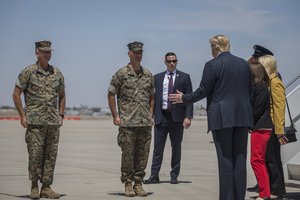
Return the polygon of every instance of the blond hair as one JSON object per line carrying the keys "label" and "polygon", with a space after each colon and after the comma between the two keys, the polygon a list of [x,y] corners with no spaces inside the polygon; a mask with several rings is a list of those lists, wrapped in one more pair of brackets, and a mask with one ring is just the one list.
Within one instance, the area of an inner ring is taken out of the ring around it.
{"label": "blond hair", "polygon": [[275,57],[270,55],[265,55],[260,57],[259,58],[259,62],[262,64],[269,76],[270,77],[273,73],[277,74],[277,63]]}
{"label": "blond hair", "polygon": [[219,52],[220,52],[230,51],[230,42],[228,37],[224,35],[217,35],[213,37],[209,40],[209,41],[211,45],[211,48]]}

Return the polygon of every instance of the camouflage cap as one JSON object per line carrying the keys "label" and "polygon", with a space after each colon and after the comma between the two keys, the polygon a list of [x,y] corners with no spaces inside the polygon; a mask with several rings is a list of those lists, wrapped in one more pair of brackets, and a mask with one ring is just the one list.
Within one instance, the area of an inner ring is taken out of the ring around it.
{"label": "camouflage cap", "polygon": [[127,45],[130,51],[136,52],[137,51],[143,51],[143,43],[135,41],[135,42],[130,43]]}
{"label": "camouflage cap", "polygon": [[44,41],[46,40],[42,41],[35,42],[35,48],[43,51],[53,51],[53,49],[51,49],[51,41]]}

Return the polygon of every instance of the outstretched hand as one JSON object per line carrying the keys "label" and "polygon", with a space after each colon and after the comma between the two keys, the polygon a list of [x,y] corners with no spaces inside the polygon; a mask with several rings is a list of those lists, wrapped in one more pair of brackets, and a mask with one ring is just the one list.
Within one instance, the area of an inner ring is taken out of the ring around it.
{"label": "outstretched hand", "polygon": [[174,94],[169,94],[169,95],[168,99],[173,103],[171,104],[182,103],[183,103],[182,97],[183,95],[183,93],[177,90],[176,89],[176,93]]}

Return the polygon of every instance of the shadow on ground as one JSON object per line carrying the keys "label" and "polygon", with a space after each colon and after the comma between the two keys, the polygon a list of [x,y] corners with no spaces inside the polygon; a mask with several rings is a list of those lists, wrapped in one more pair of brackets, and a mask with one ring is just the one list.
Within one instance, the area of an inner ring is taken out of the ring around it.
{"label": "shadow on ground", "polygon": [[[6,196],[17,197],[19,198],[32,199],[28,196],[30,195],[17,195],[2,193],[0,193],[0,195]],[[60,194],[60,197],[66,196],[66,194]]]}
{"label": "shadow on ground", "polygon": [[[290,192],[286,194],[286,196],[285,194],[283,198],[274,198],[277,200],[300,200],[300,192]],[[254,199],[258,197],[259,196],[255,195],[257,196],[252,196],[249,198]],[[272,197],[271,199],[273,199]]]}
{"label": "shadow on ground", "polygon": [[[108,193],[108,195],[122,196],[125,196],[123,192],[112,192]],[[147,194],[148,196],[154,194],[153,192],[148,192]]]}

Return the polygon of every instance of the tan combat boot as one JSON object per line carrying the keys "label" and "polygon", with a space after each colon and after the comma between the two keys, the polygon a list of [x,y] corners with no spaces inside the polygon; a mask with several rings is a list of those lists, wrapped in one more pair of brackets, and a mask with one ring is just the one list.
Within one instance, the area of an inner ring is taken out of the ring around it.
{"label": "tan combat boot", "polygon": [[41,192],[40,197],[43,198],[57,199],[60,198],[60,194],[54,191],[48,186],[49,187],[43,187],[41,190]]}
{"label": "tan combat boot", "polygon": [[124,192],[125,196],[130,197],[134,197],[135,196],[135,192],[133,191],[132,184],[131,182],[126,182],[125,185],[125,194]]}
{"label": "tan combat boot", "polygon": [[39,191],[38,187],[32,187],[31,189],[31,193],[29,197],[32,199],[39,199],[40,197]]}
{"label": "tan combat boot", "polygon": [[147,196],[147,192],[143,189],[142,184],[142,182],[135,182],[134,186],[133,187],[134,193],[135,191],[136,196],[144,197]]}

